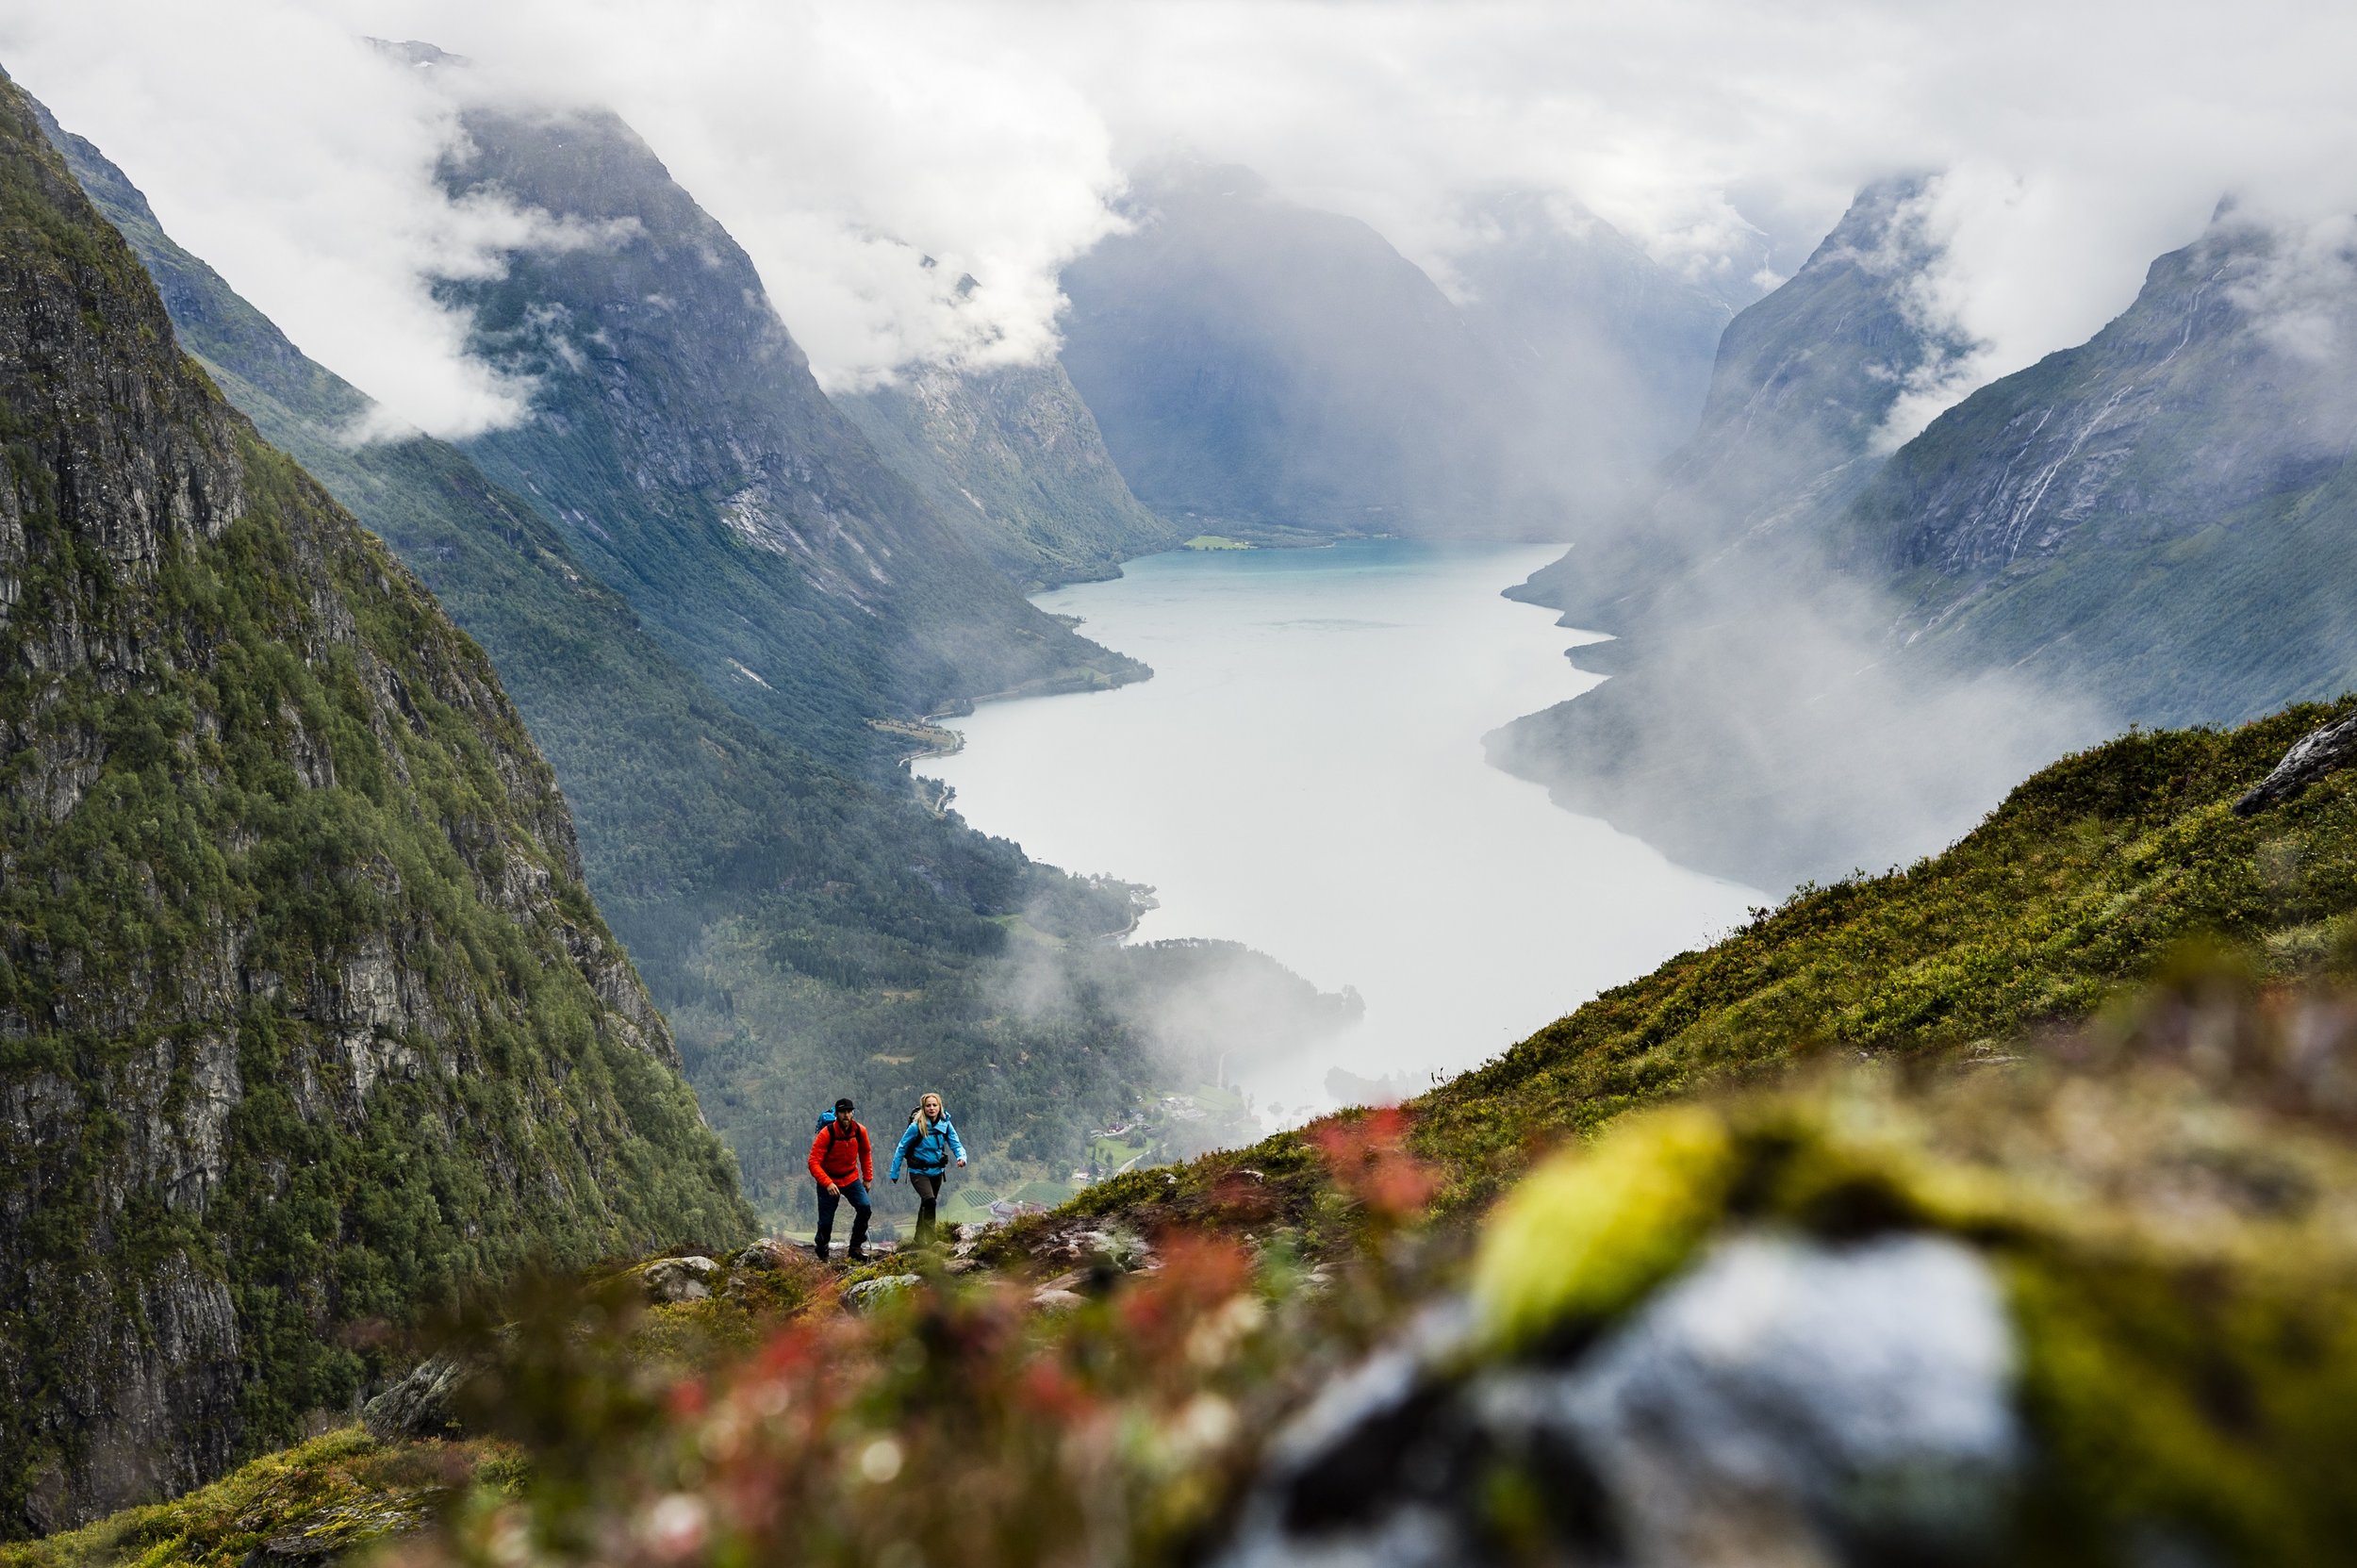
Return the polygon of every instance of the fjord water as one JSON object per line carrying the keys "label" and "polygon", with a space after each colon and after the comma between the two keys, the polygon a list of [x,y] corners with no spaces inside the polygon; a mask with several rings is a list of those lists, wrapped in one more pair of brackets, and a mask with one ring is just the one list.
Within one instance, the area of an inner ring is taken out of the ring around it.
{"label": "fjord water", "polygon": [[1476,1065],[1592,995],[1736,924],[1759,893],[1675,866],[1640,841],[1552,805],[1541,789],[1486,765],[1484,733],[1596,684],[1563,656],[1587,635],[1556,627],[1551,612],[1502,599],[1499,591],[1560,553],[1547,546],[1444,546],[1376,539],[1314,550],[1175,552],[1129,563],[1119,580],[1063,587],[1037,598],[1043,609],[1080,618],[1086,635],[1154,667],[1152,680],[1114,690],[993,703],[953,723],[964,749],[918,767],[955,789],[954,806],[972,824],[1067,869],[1151,883],[1160,898],[1136,937],[1225,936],[1258,947],[1328,990],[1356,985],[1367,1003],[1363,1022],[1292,1060],[1229,1062],[1229,1079],[1266,1104],[1323,1106],[1328,1067],[1411,1081]]}

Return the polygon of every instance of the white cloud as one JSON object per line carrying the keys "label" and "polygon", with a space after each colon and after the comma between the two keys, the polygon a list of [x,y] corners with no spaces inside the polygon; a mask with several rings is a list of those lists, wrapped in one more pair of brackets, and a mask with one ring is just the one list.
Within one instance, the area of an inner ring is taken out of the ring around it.
{"label": "white cloud", "polygon": [[532,390],[463,355],[467,322],[434,303],[428,276],[479,274],[517,245],[581,242],[585,237],[494,200],[446,201],[432,180],[433,163],[456,134],[451,109],[440,96],[382,60],[346,25],[286,0],[243,0],[227,9],[88,0],[71,7],[0,5],[0,59],[72,129],[93,139],[146,192],[167,230],[254,297],[310,355],[352,375],[387,404],[384,430],[417,426],[461,437],[517,418]]}
{"label": "white cloud", "polygon": [[2268,242],[2227,287],[2228,299],[2251,317],[2254,330],[2281,352],[2320,366],[2346,353],[2345,338],[2357,302],[2357,215],[2336,214],[2305,223],[2270,222],[2246,211],[2237,213],[2229,229],[2248,225],[2266,228]]}
{"label": "white cloud", "polygon": [[2221,192],[2239,190],[2294,215],[2357,211],[2357,97],[2345,90],[2357,13],[2337,4],[1803,0],[1774,8],[1681,0],[1642,8],[1575,4],[1166,0],[1085,8],[1042,0],[511,0],[493,8],[472,0],[223,0],[197,9],[165,0],[0,0],[0,58],[148,189],[167,224],[321,356],[421,426],[460,432],[512,416],[526,394],[457,355],[464,325],[433,306],[420,275],[487,264],[506,218],[452,207],[430,180],[452,131],[446,104],[359,48],[357,35],[425,38],[475,58],[492,80],[616,107],[752,254],[776,302],[830,385],[861,385],[911,359],[978,363],[1031,357],[1052,346],[1061,265],[1108,231],[1122,168],[1172,150],[1251,163],[1289,193],[1363,217],[1436,271],[1468,241],[1457,219],[1465,191],[1511,186],[1578,200],[1687,272],[1739,289],[1763,253],[1788,272],[1862,181],[1904,167],[1949,170],[1926,220],[1945,247],[1919,304],[1976,351],[1910,393],[1909,421],[1984,379],[2085,337],[2128,302],[2153,255],[2190,239]]}

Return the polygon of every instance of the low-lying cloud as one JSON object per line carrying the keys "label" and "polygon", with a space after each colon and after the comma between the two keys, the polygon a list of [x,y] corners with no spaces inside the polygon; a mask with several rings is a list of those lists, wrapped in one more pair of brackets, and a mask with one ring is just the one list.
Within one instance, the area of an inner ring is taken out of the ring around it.
{"label": "low-lying cloud", "polygon": [[1085,8],[1036,0],[820,0],[786,8],[750,0],[512,0],[496,8],[457,0],[223,0],[194,10],[168,0],[0,0],[0,59],[147,189],[166,224],[320,356],[421,428],[460,435],[516,417],[531,394],[463,355],[465,323],[436,305],[421,280],[486,264],[525,215],[453,206],[432,178],[458,134],[448,97],[362,47],[362,35],[425,38],[470,57],[504,90],[606,103],[629,118],[747,249],[828,386],[863,387],[911,362],[983,365],[1033,359],[1054,349],[1062,266],[1117,225],[1113,204],[1136,161],[1174,152],[1254,165],[1286,193],[1365,218],[1439,276],[1481,236],[1461,222],[1467,191],[1514,189],[1591,209],[1692,279],[1741,298],[1796,265],[1861,182],[1904,167],[1945,170],[1926,222],[1942,242],[1922,303],[1972,354],[1909,393],[1904,425],[1985,381],[2086,337],[2128,302],[2152,256],[2189,240],[2227,191],[2303,221],[2357,210],[2357,102],[2345,86],[2357,13],[2323,4],[1882,4],[1820,0],[1765,9],[1706,0],[1609,9],[1508,0],[1493,4],[1179,0]]}

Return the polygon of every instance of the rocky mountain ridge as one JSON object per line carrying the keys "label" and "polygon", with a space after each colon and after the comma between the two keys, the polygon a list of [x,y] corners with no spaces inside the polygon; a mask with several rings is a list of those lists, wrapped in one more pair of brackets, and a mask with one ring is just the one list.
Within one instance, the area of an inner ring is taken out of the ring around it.
{"label": "rocky mountain ridge", "polygon": [[1740,553],[1746,572],[1813,537],[1812,520],[1835,515],[1881,466],[1879,436],[1906,386],[1961,350],[1924,329],[1911,306],[1909,289],[1934,256],[1920,226],[1926,177],[1908,174],[1865,187],[1803,266],[1787,282],[1735,315],[1720,338],[1698,424],[1663,463],[1656,490],[1621,517],[1594,518],[1573,551],[1531,578],[1514,596],[1564,611],[1577,625],[1636,635],[1655,596],[1692,599],[1721,555]]}
{"label": "rocky mountain ridge", "polygon": [[530,419],[462,444],[488,476],[540,506],[669,652],[748,716],[817,755],[862,771],[890,770],[898,754],[866,721],[946,711],[982,695],[1111,684],[1143,672],[1032,608],[823,395],[745,254],[621,120],[601,109],[514,113],[476,105],[463,115],[471,153],[443,171],[453,197],[488,189],[602,239],[565,248],[513,251],[500,278],[445,281],[441,296],[471,314],[473,353],[538,387]]}
{"label": "rocky mountain ridge", "polygon": [[2357,564],[2357,378],[2333,346],[2357,322],[2346,255],[2226,209],[2196,243],[2156,260],[2135,302],[2090,340],[1980,388],[1887,455],[1879,437],[1904,388],[1938,375],[1970,346],[1923,334],[1908,291],[1931,257],[1905,219],[1925,188],[1906,181],[1870,190],[1800,274],[1731,324],[1702,432],[1667,471],[1663,495],[1625,529],[1585,543],[1519,590],[1619,639],[1577,653],[1612,681],[1492,736],[1492,757],[1682,856],[1774,886],[1935,849],[2026,767],[2125,724],[2238,723],[2294,699],[2327,700],[2357,684],[2357,604],[2346,587]]}

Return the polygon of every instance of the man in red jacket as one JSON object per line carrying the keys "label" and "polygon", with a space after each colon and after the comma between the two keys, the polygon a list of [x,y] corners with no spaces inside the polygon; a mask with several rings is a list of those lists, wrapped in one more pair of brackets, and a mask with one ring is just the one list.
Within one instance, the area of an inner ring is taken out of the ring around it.
{"label": "man in red jacket", "polygon": [[833,1117],[822,1125],[814,1137],[807,1165],[818,1187],[817,1205],[818,1217],[813,1248],[821,1261],[828,1259],[834,1217],[841,1200],[848,1197],[855,1212],[846,1257],[850,1262],[865,1261],[866,1233],[873,1211],[866,1188],[873,1182],[872,1150],[866,1129],[853,1117],[854,1104],[848,1097],[835,1101]]}

